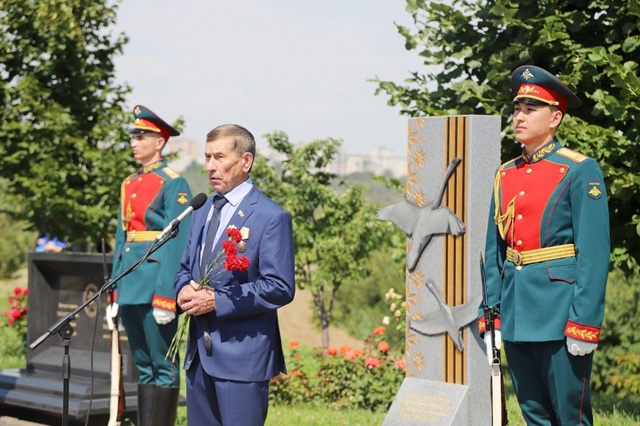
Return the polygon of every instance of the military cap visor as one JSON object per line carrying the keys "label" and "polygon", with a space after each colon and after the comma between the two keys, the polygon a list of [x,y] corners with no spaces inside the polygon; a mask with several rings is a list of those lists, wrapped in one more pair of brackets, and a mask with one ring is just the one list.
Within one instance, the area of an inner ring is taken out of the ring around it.
{"label": "military cap visor", "polygon": [[516,96],[513,101],[514,104],[522,102],[532,106],[546,106],[553,105],[549,103],[551,102],[546,101],[542,101],[537,99],[526,97],[520,97]]}
{"label": "military cap visor", "polygon": [[541,68],[530,65],[526,65],[518,68],[512,73],[511,82],[513,88],[517,93],[513,103],[524,102],[535,105],[551,105],[559,108],[564,113],[568,107],[579,107],[581,103],[580,99],[557,78],[552,74]]}
{"label": "military cap visor", "polygon": [[130,131],[132,133],[139,133],[154,132],[160,134],[165,140],[172,136],[177,136],[181,134],[178,131],[163,120],[149,109],[141,105],[136,105],[133,110],[134,118],[133,126]]}

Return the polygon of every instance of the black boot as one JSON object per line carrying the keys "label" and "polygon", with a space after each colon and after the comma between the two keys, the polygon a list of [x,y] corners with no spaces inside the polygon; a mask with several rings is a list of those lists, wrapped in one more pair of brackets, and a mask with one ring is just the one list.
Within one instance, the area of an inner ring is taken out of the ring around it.
{"label": "black boot", "polygon": [[176,386],[175,387],[157,386],[156,389],[156,396],[153,417],[153,426],[175,426],[177,408],[179,397],[179,392],[180,388]]}
{"label": "black boot", "polygon": [[137,405],[138,419],[137,426],[154,426],[153,420],[154,406],[154,402],[156,398],[156,394],[157,386],[154,384],[143,384],[139,383],[138,386],[138,407]]}

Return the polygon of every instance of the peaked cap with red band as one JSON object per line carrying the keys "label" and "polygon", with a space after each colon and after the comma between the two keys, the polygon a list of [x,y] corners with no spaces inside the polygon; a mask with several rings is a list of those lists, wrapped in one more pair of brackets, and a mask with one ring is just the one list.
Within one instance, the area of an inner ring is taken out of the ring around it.
{"label": "peaked cap with red band", "polygon": [[154,132],[159,134],[166,140],[168,140],[170,136],[178,136],[180,133],[145,106],[141,105],[136,105],[133,110],[134,118],[133,126],[130,133],[137,133]]}
{"label": "peaked cap with red band", "polygon": [[533,104],[542,104],[555,106],[565,114],[567,107],[579,107],[582,103],[579,98],[556,77],[552,74],[541,68],[530,65],[525,65],[516,69],[511,76],[511,82],[513,89],[518,93],[513,101],[514,103],[521,102],[525,102]]}

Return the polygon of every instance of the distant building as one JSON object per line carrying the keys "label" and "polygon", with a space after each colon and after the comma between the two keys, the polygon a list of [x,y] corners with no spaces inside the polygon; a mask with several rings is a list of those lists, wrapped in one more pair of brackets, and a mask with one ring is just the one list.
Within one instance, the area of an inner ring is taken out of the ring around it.
{"label": "distant building", "polygon": [[402,157],[394,156],[393,151],[384,147],[379,147],[370,151],[369,155],[361,155],[363,154],[353,155],[344,153],[340,153],[338,157],[327,166],[327,171],[343,176],[355,173],[369,173],[396,178],[400,178],[407,175],[407,162],[406,157]]}
{"label": "distant building", "polygon": [[[372,150],[368,155],[360,154],[353,155],[342,152],[326,167],[328,172],[343,176],[355,173],[368,173],[396,178],[407,176],[407,162],[406,157],[394,156],[393,151],[383,146]],[[198,141],[182,138],[170,138],[165,148],[165,154],[177,152],[179,157],[169,163],[177,172],[182,172],[194,161],[204,164],[203,152]],[[284,160],[284,156],[268,148],[259,148],[259,153],[269,159],[271,163],[276,164]]]}

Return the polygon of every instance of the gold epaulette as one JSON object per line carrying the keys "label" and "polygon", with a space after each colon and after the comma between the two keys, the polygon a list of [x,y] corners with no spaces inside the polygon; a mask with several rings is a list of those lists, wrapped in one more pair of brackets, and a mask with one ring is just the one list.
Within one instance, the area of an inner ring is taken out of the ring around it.
{"label": "gold epaulette", "polygon": [[557,155],[558,154],[564,157],[572,160],[577,163],[579,163],[589,158],[589,157],[583,154],[573,150],[566,148],[563,147],[557,151]]}
{"label": "gold epaulette", "polygon": [[167,174],[171,179],[174,179],[180,177],[180,174],[171,168],[167,166],[168,167],[163,168],[163,172]]}
{"label": "gold epaulette", "polygon": [[513,163],[522,158],[522,155],[519,156],[510,160],[506,162],[501,165],[499,170],[501,170],[505,168],[509,165]]}

